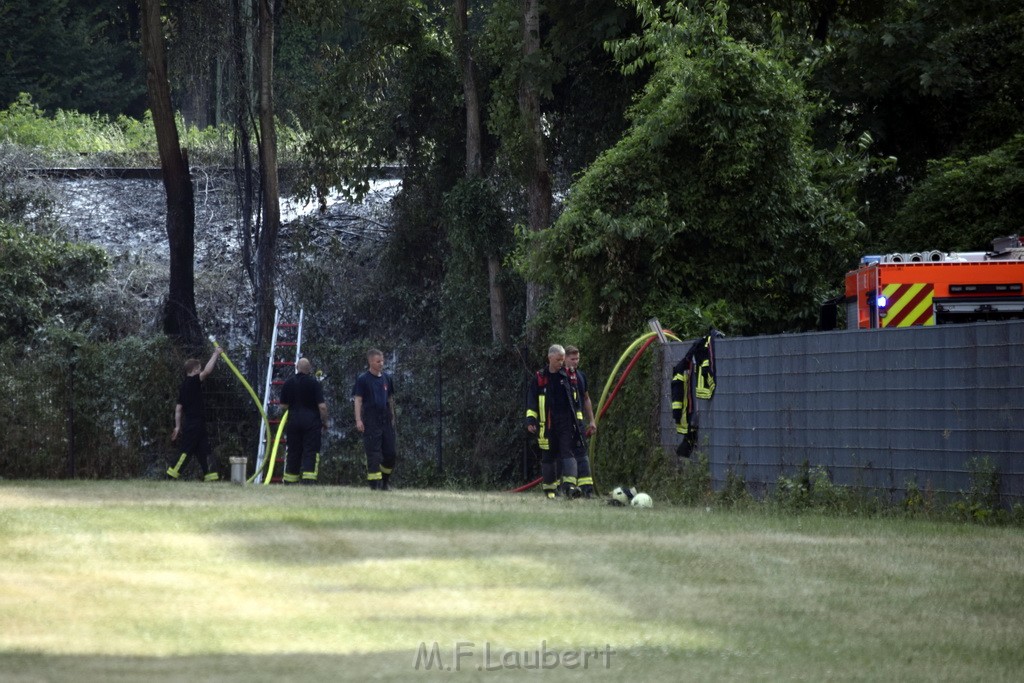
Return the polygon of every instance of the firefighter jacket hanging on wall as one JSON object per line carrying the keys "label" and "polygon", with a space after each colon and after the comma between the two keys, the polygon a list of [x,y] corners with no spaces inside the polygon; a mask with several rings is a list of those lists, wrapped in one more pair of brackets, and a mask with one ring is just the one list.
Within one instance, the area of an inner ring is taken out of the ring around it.
{"label": "firefighter jacket hanging on wall", "polygon": [[694,342],[684,356],[673,368],[671,384],[672,414],[677,433],[684,436],[676,451],[681,457],[689,458],[697,442],[697,435],[699,423],[697,399],[710,400],[714,394],[716,383],[714,352],[714,338],[722,335],[717,330],[711,329],[708,334]]}

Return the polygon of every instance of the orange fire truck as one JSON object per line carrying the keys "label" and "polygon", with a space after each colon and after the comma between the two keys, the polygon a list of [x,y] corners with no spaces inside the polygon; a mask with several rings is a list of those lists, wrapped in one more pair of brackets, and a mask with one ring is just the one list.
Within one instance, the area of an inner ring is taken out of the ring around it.
{"label": "orange fire truck", "polygon": [[848,329],[899,327],[1024,317],[1024,238],[1014,236],[993,240],[993,250],[988,252],[950,253],[936,251],[863,257],[860,266],[846,275],[845,298]]}

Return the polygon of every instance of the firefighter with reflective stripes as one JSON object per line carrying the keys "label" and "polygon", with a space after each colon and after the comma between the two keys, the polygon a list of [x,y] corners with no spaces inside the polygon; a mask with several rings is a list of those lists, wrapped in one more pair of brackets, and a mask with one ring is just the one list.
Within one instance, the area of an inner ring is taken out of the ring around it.
{"label": "firefighter with reflective stripes", "polygon": [[395,426],[394,383],[390,374],[383,371],[384,363],[383,352],[371,348],[367,353],[368,370],[359,375],[352,392],[356,427],[362,435],[366,454],[367,480],[369,487],[374,490],[386,490],[390,488],[389,480],[395,466],[397,457]]}
{"label": "firefighter with reflective stripes", "polygon": [[284,484],[293,484],[301,480],[302,484],[311,485],[317,482],[323,433],[328,428],[328,412],[320,382],[311,375],[312,367],[308,358],[300,358],[296,364],[296,373],[284,383],[281,391],[280,402],[282,410],[289,412],[286,424],[287,454],[283,478]]}
{"label": "firefighter with reflective stripes", "polygon": [[[577,410],[569,378],[563,368],[565,357],[565,348],[556,344],[549,347],[546,366],[534,374],[527,394],[526,417],[527,431],[536,436],[541,455],[542,488],[547,498],[555,498],[558,493],[571,497],[578,497],[581,493],[577,483],[577,471],[573,443],[581,437],[576,415]],[[561,484],[558,480],[558,469],[561,465]]]}
{"label": "firefighter with reflective stripes", "polygon": [[218,345],[204,367],[198,359],[189,359],[185,361],[184,368],[186,375],[180,386],[174,414],[175,425],[171,437],[172,443],[177,443],[179,455],[175,464],[167,469],[166,474],[171,479],[179,479],[184,468],[193,457],[198,463],[205,481],[215,481],[219,479],[219,474],[210,468],[209,458],[211,450],[207,434],[205,420],[202,383],[213,371],[217,361],[223,350]]}
{"label": "firefighter with reflective stripes", "polygon": [[[580,359],[580,350],[574,346],[566,346],[565,369],[570,382],[575,403],[577,420],[584,437],[589,437],[597,431],[597,427],[591,399],[589,395],[587,377],[578,367]],[[594,486],[589,459],[587,442],[585,438],[575,441],[574,454],[577,470],[577,484],[585,497],[590,498],[594,495]]]}

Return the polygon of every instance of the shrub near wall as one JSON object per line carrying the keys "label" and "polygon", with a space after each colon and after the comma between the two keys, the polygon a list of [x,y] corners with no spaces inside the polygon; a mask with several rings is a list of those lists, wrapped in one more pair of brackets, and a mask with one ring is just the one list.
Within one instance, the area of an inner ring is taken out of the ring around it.
{"label": "shrub near wall", "polygon": [[131,337],[113,342],[89,342],[77,335],[52,331],[47,337],[36,339],[26,357],[10,343],[0,347],[0,370],[9,400],[0,403],[0,416],[6,427],[5,438],[0,446],[0,478],[59,478],[73,475],[80,478],[123,478],[143,475],[149,463],[166,458],[181,360],[165,338],[145,339]]}

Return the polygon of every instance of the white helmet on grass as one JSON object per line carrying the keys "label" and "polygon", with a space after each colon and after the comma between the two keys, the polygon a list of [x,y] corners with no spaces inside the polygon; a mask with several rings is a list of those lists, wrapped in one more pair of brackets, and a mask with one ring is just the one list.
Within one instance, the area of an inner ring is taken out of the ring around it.
{"label": "white helmet on grass", "polygon": [[619,486],[611,491],[612,504],[622,505],[624,506],[630,504],[637,492],[635,487],[625,487]]}
{"label": "white helmet on grass", "polygon": [[633,507],[644,508],[653,508],[653,500],[647,493],[641,492],[635,495],[631,500],[630,503]]}

